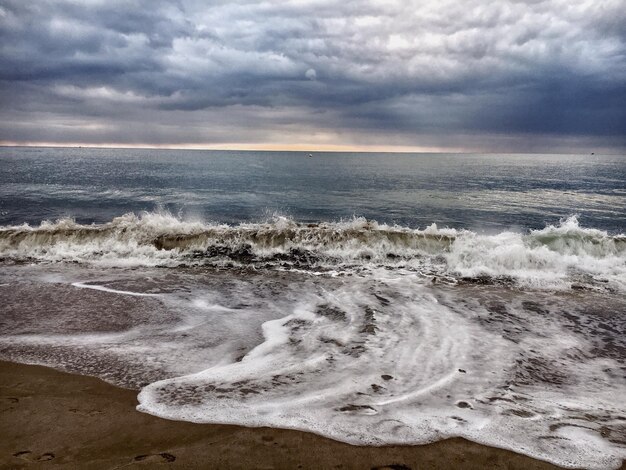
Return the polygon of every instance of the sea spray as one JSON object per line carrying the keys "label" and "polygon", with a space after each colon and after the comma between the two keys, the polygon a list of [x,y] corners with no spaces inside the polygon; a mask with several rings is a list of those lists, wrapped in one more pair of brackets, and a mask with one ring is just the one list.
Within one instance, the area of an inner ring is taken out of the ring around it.
{"label": "sea spray", "polygon": [[476,280],[510,281],[522,287],[557,289],[584,288],[626,290],[626,236],[580,226],[575,216],[562,220],[559,225],[550,225],[541,230],[487,234],[438,227],[434,224],[424,229],[415,229],[358,218],[336,222],[305,224],[278,215],[265,222],[232,225],[185,221],[164,212],[124,215],[104,224],[82,225],[70,219],[42,223],[38,226],[23,225],[0,228],[0,258],[16,261],[75,262],[108,266],[194,266],[249,267],[272,269],[334,270],[346,273],[384,267],[409,269],[431,276],[449,278],[462,282]]}

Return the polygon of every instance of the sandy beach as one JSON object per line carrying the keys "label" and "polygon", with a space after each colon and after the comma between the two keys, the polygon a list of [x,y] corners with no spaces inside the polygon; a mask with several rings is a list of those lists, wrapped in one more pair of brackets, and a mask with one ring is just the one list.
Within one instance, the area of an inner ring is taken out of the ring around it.
{"label": "sandy beach", "polygon": [[422,446],[357,447],[330,440],[313,434],[288,430],[217,425],[205,425],[165,420],[135,411],[136,392],[115,387],[95,378],[64,373],[43,367],[0,362],[0,401],[2,418],[0,422],[0,469],[52,468],[110,469],[140,467],[197,468],[316,469],[427,468],[438,469],[459,468],[538,469],[557,468],[552,465],[504,450],[482,446],[462,439],[453,439]]}

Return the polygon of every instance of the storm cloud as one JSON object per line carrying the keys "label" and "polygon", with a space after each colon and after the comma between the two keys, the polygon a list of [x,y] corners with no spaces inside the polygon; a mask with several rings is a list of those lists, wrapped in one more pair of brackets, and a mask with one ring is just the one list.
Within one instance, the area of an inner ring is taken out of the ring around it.
{"label": "storm cloud", "polygon": [[626,11],[623,0],[583,1],[542,0],[528,1],[345,1],[303,0],[256,2],[56,0],[0,0],[0,142],[44,143],[187,145],[261,144],[277,146],[299,144],[313,148],[336,145],[507,151],[587,151],[594,148],[622,152],[626,147]]}

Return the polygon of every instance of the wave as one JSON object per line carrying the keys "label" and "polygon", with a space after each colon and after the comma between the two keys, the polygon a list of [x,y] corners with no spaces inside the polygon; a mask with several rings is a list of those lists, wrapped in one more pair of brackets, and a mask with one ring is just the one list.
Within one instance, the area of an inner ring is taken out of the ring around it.
{"label": "wave", "polygon": [[558,224],[525,233],[507,231],[496,234],[480,234],[472,231],[438,227],[435,223],[424,229],[415,229],[358,218],[345,221],[304,224],[279,215],[265,222],[230,225],[182,220],[168,213],[125,214],[105,224],[82,225],[71,219],[42,222],[39,226],[21,225],[0,228],[0,258],[10,261],[72,262],[102,264],[110,266],[161,266],[170,267],[202,265],[315,270],[340,272],[379,268],[401,268],[464,282],[480,282],[493,279],[534,287],[602,287],[620,289],[626,287],[626,238],[625,234],[611,235],[601,230],[581,227],[575,215],[563,220]]}
{"label": "wave", "polygon": [[[166,213],[128,214],[102,225],[82,225],[68,219],[38,225],[0,228],[0,253],[5,260],[0,271],[0,282],[9,281],[0,291],[7,320],[0,325],[0,358],[45,365],[101,378],[123,387],[140,389],[138,410],[169,419],[299,429],[357,445],[415,445],[456,436],[515,451],[570,468],[616,469],[626,454],[623,392],[625,309],[625,295],[607,295],[606,289],[626,289],[624,237],[581,226],[574,217],[536,231],[489,234],[435,227],[420,230],[357,219],[332,223],[302,224],[280,216],[258,224],[223,225],[181,220]],[[544,292],[534,287],[556,289],[585,288],[602,292]],[[167,269],[116,269],[127,264],[163,266]],[[496,286],[464,288],[469,282]],[[20,262],[40,263],[34,269]]]}

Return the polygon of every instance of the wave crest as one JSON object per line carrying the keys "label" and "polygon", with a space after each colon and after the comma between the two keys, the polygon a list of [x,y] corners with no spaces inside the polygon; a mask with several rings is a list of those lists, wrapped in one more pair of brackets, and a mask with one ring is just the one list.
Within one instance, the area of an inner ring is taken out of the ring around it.
{"label": "wave crest", "polygon": [[116,266],[167,266],[196,265],[245,266],[332,270],[367,269],[378,267],[404,268],[430,275],[445,275],[463,279],[481,277],[510,278],[522,285],[555,287],[594,284],[623,288],[626,284],[626,236],[609,234],[597,229],[581,227],[575,215],[563,220],[558,224],[525,233],[507,231],[491,235],[447,228],[439,228],[434,224],[422,230],[355,218],[346,221],[303,224],[279,215],[263,223],[243,223],[235,226],[182,220],[169,213],[125,214],[105,224],[82,225],[69,218],[54,222],[43,221],[39,226],[22,225],[0,228],[0,257],[14,261],[33,260],[37,261],[99,263]]}

